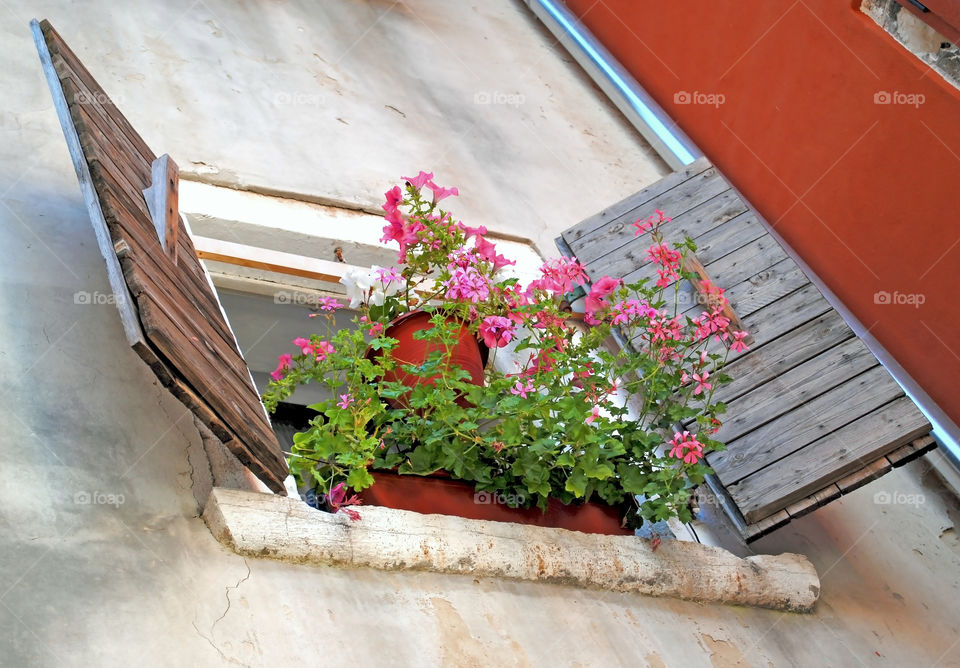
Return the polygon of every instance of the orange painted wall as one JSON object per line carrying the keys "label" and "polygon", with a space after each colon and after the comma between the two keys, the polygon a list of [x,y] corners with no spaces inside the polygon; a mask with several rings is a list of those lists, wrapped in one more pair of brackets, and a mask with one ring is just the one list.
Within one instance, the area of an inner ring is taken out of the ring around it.
{"label": "orange painted wall", "polygon": [[[566,0],[569,7],[743,193],[952,419],[960,425],[960,297],[956,275],[960,264],[960,94],[858,10],[860,0],[801,0],[795,3],[760,0],[697,0],[656,2],[632,0]],[[874,303],[877,291],[924,295],[921,307]],[[720,93],[726,98],[719,106],[674,103],[676,93]],[[923,95],[922,105],[875,104],[874,97],[880,91]]]}

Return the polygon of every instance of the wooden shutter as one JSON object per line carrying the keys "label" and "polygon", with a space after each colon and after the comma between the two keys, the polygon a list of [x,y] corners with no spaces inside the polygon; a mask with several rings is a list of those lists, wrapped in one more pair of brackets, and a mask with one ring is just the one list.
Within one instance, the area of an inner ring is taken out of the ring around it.
{"label": "wooden shutter", "polygon": [[[926,418],[774,238],[745,201],[706,159],[702,159],[565,231],[557,242],[563,251],[577,255],[593,281],[605,275],[633,280],[655,274],[645,254],[651,242],[648,234],[635,238],[633,222],[660,209],[674,219],[663,227],[668,242],[680,241],[687,234],[698,243],[697,257],[714,282],[725,289],[733,310],[754,339],[749,351],[731,357],[726,369],[734,382],[720,387],[714,396],[729,405],[724,424],[717,436],[729,449],[707,457],[715,473],[712,485],[745,538],[752,540],[935,447]],[[686,314],[695,317],[703,308],[693,286],[685,282],[680,288]]]}
{"label": "wooden shutter", "polygon": [[128,342],[172,393],[207,424],[235,455],[274,492],[283,493],[287,466],[247,367],[215,293],[175,207],[169,222],[177,227],[168,231],[168,238],[175,241],[176,249],[164,249],[142,191],[152,185],[151,169],[156,157],[48,21],[31,23],[37,47],[107,270]]}

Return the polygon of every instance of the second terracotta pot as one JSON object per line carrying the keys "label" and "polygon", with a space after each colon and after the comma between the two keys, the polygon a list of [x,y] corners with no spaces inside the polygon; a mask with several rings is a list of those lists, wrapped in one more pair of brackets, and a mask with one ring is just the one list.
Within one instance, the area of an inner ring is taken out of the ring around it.
{"label": "second terracotta pot", "polygon": [[[423,311],[414,311],[399,317],[386,328],[385,335],[398,340],[398,344],[390,354],[400,364],[421,365],[432,352],[441,349],[436,342],[414,338],[414,334],[420,331],[432,328],[430,321],[431,315]],[[488,354],[488,348],[474,336],[465,325],[461,325],[457,344],[451,355],[451,364],[463,368],[469,375],[471,384],[482,385],[484,381],[484,369]],[[401,382],[411,388],[436,381],[437,375],[426,378],[407,373],[399,367],[384,374],[383,380],[390,382]],[[384,399],[388,404],[396,408],[406,407],[406,395],[397,399]],[[467,406],[468,402],[462,397],[456,401],[462,406]],[[369,351],[372,357],[379,355],[378,351]]]}

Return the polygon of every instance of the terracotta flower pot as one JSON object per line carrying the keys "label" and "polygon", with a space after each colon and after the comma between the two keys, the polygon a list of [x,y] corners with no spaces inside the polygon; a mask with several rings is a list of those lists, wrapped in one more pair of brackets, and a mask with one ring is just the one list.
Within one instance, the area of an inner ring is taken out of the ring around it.
{"label": "terracotta flower pot", "polygon": [[[415,333],[432,327],[429,314],[422,311],[414,311],[398,317],[386,328],[385,335],[398,340],[398,345],[390,354],[400,364],[420,365],[426,360],[428,355],[441,347],[435,342],[413,338]],[[484,380],[484,369],[488,355],[488,349],[482,342],[478,341],[465,325],[461,325],[458,341],[451,355],[451,363],[464,369],[469,374],[471,384],[482,385]],[[433,383],[439,374],[426,378],[407,373],[399,367],[384,374],[383,380],[401,382],[410,387]],[[384,399],[388,404],[396,408],[406,407],[406,395],[397,399]],[[462,396],[456,402],[465,408],[468,404]],[[382,353],[371,350],[368,356],[374,357]]]}
{"label": "terracotta flower pot", "polygon": [[373,485],[359,493],[364,504],[418,512],[426,514],[443,514],[473,519],[512,522],[523,524],[567,529],[587,533],[614,535],[633,535],[633,530],[621,527],[623,509],[596,502],[566,506],[556,499],[550,499],[545,513],[538,508],[510,508],[494,493],[476,492],[472,483],[451,479],[438,473],[431,476],[404,475],[383,471],[372,472],[375,481]]}

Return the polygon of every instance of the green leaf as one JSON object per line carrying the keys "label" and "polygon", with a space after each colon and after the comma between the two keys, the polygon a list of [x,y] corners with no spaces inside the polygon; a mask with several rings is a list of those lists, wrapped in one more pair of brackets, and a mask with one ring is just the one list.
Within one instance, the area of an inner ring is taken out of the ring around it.
{"label": "green leaf", "polygon": [[565,490],[574,494],[578,498],[583,498],[586,492],[587,478],[582,469],[578,468],[575,468],[567,479],[565,485]]}

